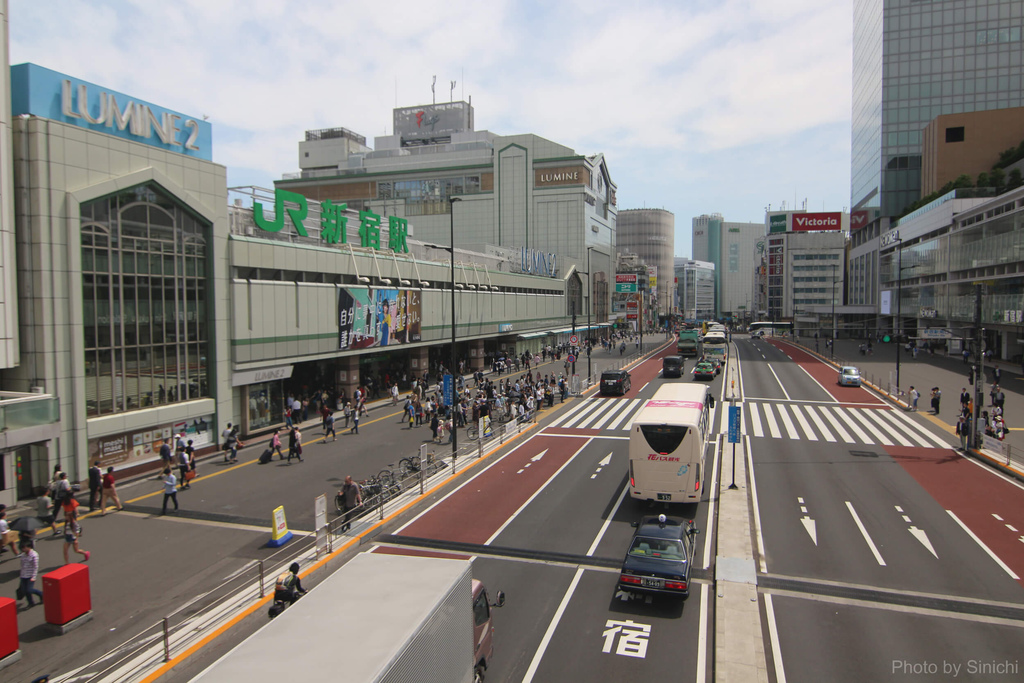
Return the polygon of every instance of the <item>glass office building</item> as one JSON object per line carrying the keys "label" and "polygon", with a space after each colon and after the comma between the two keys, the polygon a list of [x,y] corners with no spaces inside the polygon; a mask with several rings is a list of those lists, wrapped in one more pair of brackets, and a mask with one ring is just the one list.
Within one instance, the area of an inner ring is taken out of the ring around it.
{"label": "glass office building", "polygon": [[899,215],[905,207],[920,198],[922,130],[938,115],[1024,106],[1022,83],[1022,27],[1024,4],[1017,0],[854,0],[851,204],[854,210],[867,210],[870,217]]}

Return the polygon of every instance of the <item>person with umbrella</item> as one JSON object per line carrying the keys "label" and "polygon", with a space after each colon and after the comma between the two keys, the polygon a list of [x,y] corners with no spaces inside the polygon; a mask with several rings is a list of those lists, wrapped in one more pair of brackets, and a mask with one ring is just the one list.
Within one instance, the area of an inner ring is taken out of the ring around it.
{"label": "person with umbrella", "polygon": [[10,529],[8,522],[6,520],[6,505],[0,504],[0,554],[6,551],[5,545],[11,545],[13,553],[17,555],[17,550],[13,541],[9,541],[8,536]]}
{"label": "person with umbrella", "polygon": [[[19,541],[33,540],[36,531],[47,527],[49,523],[37,517],[25,516],[27,517],[19,517],[10,524],[10,529],[19,533]],[[15,548],[13,541],[10,545]],[[53,519],[51,514],[50,519]]]}

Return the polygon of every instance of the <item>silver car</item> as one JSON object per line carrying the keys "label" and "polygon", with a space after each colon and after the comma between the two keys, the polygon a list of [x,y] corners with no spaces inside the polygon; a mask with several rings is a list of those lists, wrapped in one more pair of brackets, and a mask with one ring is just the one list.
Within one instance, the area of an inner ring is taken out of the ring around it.
{"label": "silver car", "polygon": [[842,386],[853,386],[857,387],[861,386],[861,380],[859,368],[852,366],[844,366],[840,368],[838,376],[838,384]]}

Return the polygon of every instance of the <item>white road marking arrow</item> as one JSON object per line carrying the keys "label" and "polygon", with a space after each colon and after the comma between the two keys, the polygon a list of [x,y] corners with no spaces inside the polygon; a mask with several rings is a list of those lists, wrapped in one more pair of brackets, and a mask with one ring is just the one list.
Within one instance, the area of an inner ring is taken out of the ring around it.
{"label": "white road marking arrow", "polygon": [[629,602],[632,598],[632,594],[624,592],[620,590],[617,590],[615,598],[619,599],[624,602]]}
{"label": "white road marking arrow", "polygon": [[908,530],[916,538],[937,558],[937,554],[929,540],[925,531],[917,528],[916,526],[910,526]]}
{"label": "white road marking arrow", "polygon": [[548,449],[546,449],[531,458],[531,462],[526,464],[523,468],[517,471],[517,474],[521,474],[534,462],[536,462],[543,458],[543,456],[547,453]]}
{"label": "white road marking arrow", "polygon": [[611,451],[606,457],[599,461],[595,474],[591,475],[591,479],[595,479],[597,475],[605,466],[609,465],[612,457]]}
{"label": "white road marking arrow", "polygon": [[815,545],[817,546],[816,529],[816,524],[814,520],[808,516],[804,516],[801,520],[802,523]]}

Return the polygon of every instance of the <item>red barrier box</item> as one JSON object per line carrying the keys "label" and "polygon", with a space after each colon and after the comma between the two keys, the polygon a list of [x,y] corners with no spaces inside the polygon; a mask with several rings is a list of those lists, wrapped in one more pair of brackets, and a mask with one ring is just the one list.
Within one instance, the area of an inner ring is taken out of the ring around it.
{"label": "red barrier box", "polygon": [[91,597],[88,567],[83,564],[73,563],[64,566],[42,576],[44,598],[45,618],[48,624],[63,625],[91,610]]}
{"label": "red barrier box", "polygon": [[0,598],[0,660],[15,652],[19,649],[19,643],[17,617],[17,604],[15,600],[10,598]]}

